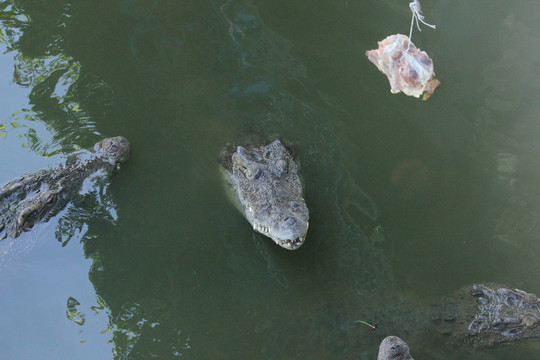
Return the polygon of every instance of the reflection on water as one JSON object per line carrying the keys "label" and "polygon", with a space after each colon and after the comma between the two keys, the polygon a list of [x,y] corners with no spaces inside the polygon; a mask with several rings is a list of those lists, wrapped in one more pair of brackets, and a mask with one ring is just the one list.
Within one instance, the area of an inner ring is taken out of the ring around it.
{"label": "reflection on water", "polygon": [[[82,70],[80,62],[76,61],[64,50],[64,29],[69,16],[63,12],[60,2],[48,9],[46,13],[38,7],[20,4],[12,4],[7,1],[2,4],[3,28],[2,48],[13,55],[13,68],[12,83],[31,90],[28,95],[28,104],[12,115],[10,120],[14,121],[21,118],[32,121],[44,121],[52,131],[52,141],[47,143],[40,141],[40,136],[30,129],[25,135],[32,150],[46,156],[72,151],[75,145],[86,146],[88,140],[95,142],[98,134],[89,112],[98,97],[101,108],[107,108],[112,100],[110,88],[99,78]],[[49,23],[54,18],[57,22]]]}
{"label": "reflection on water", "polygon": [[[422,33],[415,42],[432,56],[443,85],[428,103],[388,93],[387,84],[362,54],[382,37],[409,29],[410,13],[406,3],[394,0],[354,2],[236,0],[164,2],[118,0],[101,4],[55,0],[46,7],[32,2],[0,2],[4,69],[0,86],[17,100],[0,99],[5,112],[0,115],[0,146],[1,182],[54,164],[64,154],[89,147],[103,136],[124,135],[132,142],[133,157],[109,186],[95,190],[50,221],[22,236],[18,254],[2,252],[2,294],[2,307],[15,315],[27,308],[34,319],[13,316],[3,323],[0,344],[14,358],[35,358],[35,354],[51,354],[51,358],[103,358],[130,359],[149,358],[375,358],[379,342],[387,335],[398,335],[408,342],[415,357],[431,358],[505,359],[538,357],[535,348],[517,345],[484,353],[459,353],[425,334],[426,308],[435,299],[473,282],[496,281],[539,294],[538,277],[539,157],[538,134],[538,2],[424,1],[423,12],[438,25],[437,31]],[[287,254],[253,231],[226,199],[217,168],[217,154],[226,143],[240,142],[250,132],[281,136],[295,147],[304,177],[311,222],[305,246]],[[354,321],[381,322],[376,332],[370,332]],[[51,344],[66,343],[64,353],[51,351]],[[33,346],[16,353],[19,346],[30,338]]]}

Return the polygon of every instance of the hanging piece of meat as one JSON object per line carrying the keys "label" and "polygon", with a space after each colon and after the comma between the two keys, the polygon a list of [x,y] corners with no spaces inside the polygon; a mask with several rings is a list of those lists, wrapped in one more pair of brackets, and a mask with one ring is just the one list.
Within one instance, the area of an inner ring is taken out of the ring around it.
{"label": "hanging piece of meat", "polygon": [[388,77],[391,87],[391,93],[397,93],[402,92],[410,96],[420,97],[423,94],[422,100],[427,100],[433,93],[436,88],[440,85],[440,81],[434,78],[433,62],[425,52],[418,49],[409,39],[406,35],[398,34],[391,35],[378,43],[378,49],[370,50],[365,53],[368,59],[376,65],[380,71]]}

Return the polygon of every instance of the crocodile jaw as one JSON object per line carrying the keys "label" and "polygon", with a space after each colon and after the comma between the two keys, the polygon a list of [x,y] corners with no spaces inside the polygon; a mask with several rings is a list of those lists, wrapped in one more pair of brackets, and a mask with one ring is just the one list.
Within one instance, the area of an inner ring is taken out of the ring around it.
{"label": "crocodile jaw", "polygon": [[307,236],[307,229],[309,226],[309,221],[306,221],[306,231],[303,235],[296,238],[292,240],[290,239],[282,239],[274,235],[271,230],[267,227],[262,225],[257,224],[253,225],[253,229],[258,232],[270,238],[278,245],[286,249],[291,250],[295,250],[299,248],[304,242]]}

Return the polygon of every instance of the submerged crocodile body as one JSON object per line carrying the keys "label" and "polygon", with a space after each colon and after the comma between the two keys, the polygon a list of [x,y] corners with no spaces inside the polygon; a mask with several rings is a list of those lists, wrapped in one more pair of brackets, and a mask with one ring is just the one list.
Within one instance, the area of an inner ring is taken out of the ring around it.
{"label": "submerged crocodile body", "polygon": [[309,213],[303,197],[302,185],[298,173],[298,167],[291,154],[283,145],[280,140],[276,140],[267,145],[241,146],[230,146],[220,155],[220,164],[234,203],[256,231],[271,238],[275,243],[289,250],[294,250],[301,246],[305,240],[308,228]]}
{"label": "submerged crocodile body", "polygon": [[51,169],[38,171],[34,173],[25,175],[9,182],[0,188],[0,240],[10,236],[14,238],[19,236],[21,232],[31,228],[39,221],[46,221],[63,209],[80,190],[84,181],[94,176],[98,176],[106,178],[110,176],[117,165],[127,160],[130,153],[130,143],[123,137],[119,136],[105,139],[96,144],[92,153],[85,153],[68,157],[66,163]]}
{"label": "submerged crocodile body", "polygon": [[[455,348],[477,350],[501,344],[525,340],[540,340],[540,300],[536,295],[517,289],[512,289],[498,285],[478,284],[460,289],[455,295],[445,299],[441,306],[434,307],[431,326],[427,326],[429,330],[441,334],[449,339],[449,343]],[[378,360],[414,360],[410,354],[408,345],[401,339],[395,336],[389,336],[380,343]]]}

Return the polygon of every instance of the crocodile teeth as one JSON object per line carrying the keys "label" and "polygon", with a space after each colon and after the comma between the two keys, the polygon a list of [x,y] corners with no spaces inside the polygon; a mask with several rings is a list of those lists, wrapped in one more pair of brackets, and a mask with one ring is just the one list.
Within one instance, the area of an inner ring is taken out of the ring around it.
{"label": "crocodile teeth", "polygon": [[260,232],[264,234],[269,234],[269,232],[268,227],[257,224],[256,223],[253,227],[253,229]]}
{"label": "crocodile teeth", "polygon": [[294,249],[302,245],[306,238],[307,234],[305,234],[305,235],[294,240],[283,240],[279,242],[279,245],[288,249]]}
{"label": "crocodile teeth", "polygon": [[[299,237],[293,240],[278,240],[274,239],[275,242],[279,245],[283,247],[288,249],[293,250],[297,248],[301,245],[302,245],[306,238],[307,234],[307,233],[300,237]],[[259,232],[266,236],[271,237],[270,232],[268,227],[258,224],[254,224],[253,227],[254,230]],[[309,226],[309,223],[307,223],[307,226]]]}
{"label": "crocodile teeth", "polygon": [[284,241],[280,241],[280,244],[281,246],[290,248],[292,245],[290,241],[291,240],[288,240]]}

